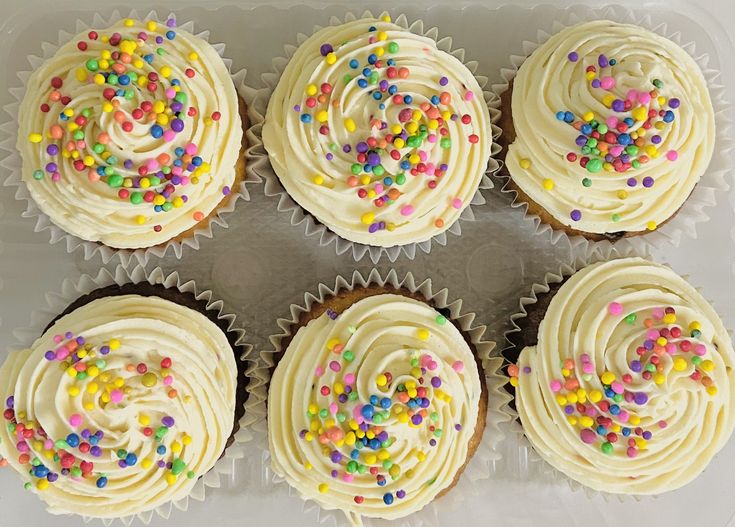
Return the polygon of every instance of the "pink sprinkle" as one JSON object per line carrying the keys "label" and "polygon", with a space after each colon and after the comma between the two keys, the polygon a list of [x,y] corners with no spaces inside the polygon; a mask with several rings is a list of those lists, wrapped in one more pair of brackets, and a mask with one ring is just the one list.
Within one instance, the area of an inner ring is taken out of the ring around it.
{"label": "pink sprinkle", "polygon": [[550,384],[550,389],[551,387],[552,392],[558,392],[561,390],[562,384],[559,380],[552,380]]}
{"label": "pink sprinkle", "polygon": [[471,91],[467,91],[464,96],[464,98],[466,101],[470,101],[473,99],[474,95],[475,94]]}
{"label": "pink sprinkle", "polygon": [[194,143],[190,143],[185,146],[185,152],[190,155],[195,155],[197,152],[197,147]]}
{"label": "pink sprinkle", "polygon": [[163,384],[169,386],[167,385],[171,385],[173,382],[173,378],[171,375],[167,375],[163,380]]}
{"label": "pink sprinkle", "polygon": [[165,131],[163,135],[163,139],[167,142],[170,142],[174,140],[176,136],[176,132],[174,132],[174,131],[169,129]]}
{"label": "pink sprinkle", "polygon": [[153,171],[157,170],[160,166],[157,160],[155,159],[149,159],[146,163],[146,167],[149,171]]}
{"label": "pink sprinkle", "polygon": [[123,392],[119,390],[112,390],[110,394],[110,398],[111,402],[115,403],[119,403],[122,401],[123,397]]}
{"label": "pink sprinkle", "polygon": [[654,308],[652,311],[652,315],[654,319],[659,320],[663,318],[664,314],[664,310],[661,308]]}
{"label": "pink sprinkle", "polygon": [[324,369],[322,366],[318,366],[315,370],[315,376],[317,377],[321,377],[324,373]]}
{"label": "pink sprinkle", "polygon": [[432,163],[427,163],[425,173],[428,175],[434,175],[435,173],[436,168],[434,164]]}
{"label": "pink sprinkle", "polygon": [[461,208],[463,203],[461,199],[457,198],[454,198],[452,201],[452,205],[455,209],[459,209]]}
{"label": "pink sprinkle", "polygon": [[617,394],[622,394],[625,390],[623,384],[617,381],[614,381],[611,386],[611,389]]}
{"label": "pink sprinkle", "polygon": [[384,189],[384,188],[382,184],[379,183],[375,185],[374,189],[377,195],[378,194],[382,194]]}
{"label": "pink sprinkle", "polygon": [[609,149],[609,153],[614,157],[618,157],[623,151],[623,147],[621,146],[614,146]]}
{"label": "pink sprinkle", "polygon": [[44,442],[44,449],[49,450],[50,450],[54,447],[54,443],[52,440],[48,439],[47,438]]}
{"label": "pink sprinkle", "polygon": [[53,338],[54,343],[58,344],[62,342],[63,341],[63,337],[60,335],[55,335]]}
{"label": "pink sprinkle", "polygon": [[678,158],[678,152],[675,150],[669,150],[666,155],[667,159],[672,162],[677,160]]}
{"label": "pink sprinkle", "polygon": [[353,373],[349,373],[344,376],[344,382],[348,385],[350,385],[354,383],[355,379],[355,375]]}
{"label": "pink sprinkle", "polygon": [[423,354],[420,359],[420,365],[423,367],[427,367],[429,363],[430,363],[432,359],[430,355],[428,354]]}
{"label": "pink sprinkle", "polygon": [[176,95],[176,91],[172,88],[168,88],[167,90],[166,88],[165,94],[168,99],[173,99]]}
{"label": "pink sprinkle", "polygon": [[594,405],[588,405],[586,409],[586,415],[590,417],[594,417],[597,413],[596,408]]}
{"label": "pink sprinkle", "polygon": [[608,306],[608,310],[611,315],[618,315],[622,314],[623,310],[623,305],[617,302],[611,302]]}
{"label": "pink sprinkle", "polygon": [[180,186],[185,186],[189,184],[190,182],[190,178],[187,176],[181,176],[180,181]]}
{"label": "pink sprinkle", "polygon": [[646,105],[651,101],[651,97],[650,93],[646,92],[641,92],[640,94],[639,92],[638,100],[639,100],[641,104]]}
{"label": "pink sprinkle", "polygon": [[423,150],[419,150],[418,153],[419,157],[421,162],[425,162],[428,158],[427,152]]}
{"label": "pink sprinkle", "polygon": [[706,349],[705,345],[700,343],[701,344],[696,344],[694,348],[694,353],[699,356],[703,356],[705,355],[707,350]]}
{"label": "pink sprinkle", "polygon": [[666,346],[666,352],[671,355],[674,355],[675,351],[676,353],[677,348],[676,344],[672,343],[668,343]]}
{"label": "pink sprinkle", "polygon": [[595,438],[595,433],[590,429],[586,428],[580,431],[580,437],[583,442],[587,444],[591,444],[595,442],[596,436]]}
{"label": "pink sprinkle", "polygon": [[582,367],[583,373],[590,374],[594,373],[594,365],[591,363],[584,363]]}
{"label": "pink sprinkle", "polygon": [[406,216],[410,216],[414,211],[414,207],[411,205],[404,205],[406,206],[402,207],[400,211],[401,215]]}
{"label": "pink sprinkle", "polygon": [[81,415],[79,414],[72,414],[69,419],[69,422],[71,426],[75,428],[78,427],[82,424],[83,420]]}
{"label": "pink sprinkle", "polygon": [[69,349],[64,346],[60,347],[56,350],[56,359],[60,361],[62,361],[66,359],[70,354]]}
{"label": "pink sprinkle", "polygon": [[341,370],[341,365],[336,361],[331,361],[329,364],[329,368],[333,371],[338,372]]}
{"label": "pink sprinkle", "polygon": [[632,458],[636,457],[638,452],[636,448],[634,447],[628,447],[627,452],[627,456],[631,458]]}
{"label": "pink sprinkle", "polygon": [[638,91],[634,89],[629,89],[626,95],[626,99],[632,102],[636,101],[637,100],[639,96],[639,92]]}
{"label": "pink sprinkle", "polygon": [[338,412],[338,408],[339,409],[337,404],[333,402],[334,403],[330,403],[329,408],[330,413],[334,415],[335,414]]}
{"label": "pink sprinkle", "polygon": [[359,421],[362,417],[362,411],[363,405],[359,404],[354,407],[352,417]]}
{"label": "pink sprinkle", "polygon": [[580,355],[580,359],[582,363],[586,363],[590,361],[590,357],[589,354],[585,353],[584,353]]}
{"label": "pink sprinkle", "polygon": [[428,367],[429,370],[432,371],[436,370],[438,366],[438,364],[437,362],[432,360],[429,364]]}
{"label": "pink sprinkle", "polygon": [[627,423],[630,417],[628,412],[624,410],[621,410],[617,417],[619,421],[623,423]]}
{"label": "pink sprinkle", "polygon": [[615,80],[614,78],[610,76],[606,76],[601,79],[601,88],[607,90],[608,90],[612,89],[615,85]]}
{"label": "pink sprinkle", "polygon": [[16,448],[19,452],[24,453],[29,452],[30,448],[28,444],[24,441],[20,441],[16,444]]}
{"label": "pink sprinkle", "polygon": [[659,428],[663,429],[667,427],[667,422],[664,420],[660,420],[658,423]]}
{"label": "pink sprinkle", "polygon": [[616,127],[618,123],[618,119],[614,116],[610,116],[606,119],[606,123],[609,128],[614,128]]}
{"label": "pink sprinkle", "polygon": [[660,333],[658,330],[654,329],[649,329],[646,334],[647,338],[650,340],[654,340],[660,337]]}
{"label": "pink sprinkle", "polygon": [[60,181],[61,177],[60,173],[58,172],[54,172],[51,178],[53,182],[57,182]]}
{"label": "pink sprinkle", "polygon": [[462,361],[455,361],[452,365],[453,370],[459,373],[463,371],[464,365]]}
{"label": "pink sprinkle", "polygon": [[437,141],[437,137],[435,134],[431,134],[427,136],[427,139],[429,143],[434,143]]}
{"label": "pink sprinkle", "polygon": [[348,473],[344,473],[342,477],[343,481],[350,483],[354,480],[354,476],[353,475]]}

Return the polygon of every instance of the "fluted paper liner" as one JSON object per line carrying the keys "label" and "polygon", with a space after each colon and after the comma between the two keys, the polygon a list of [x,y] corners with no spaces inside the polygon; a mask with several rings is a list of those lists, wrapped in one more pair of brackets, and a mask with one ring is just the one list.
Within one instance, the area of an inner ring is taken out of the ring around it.
{"label": "fluted paper liner", "polygon": [[[459,219],[446,230],[425,241],[389,247],[371,246],[350,241],[337,235],[320,222],[309,212],[297,204],[287,193],[270,163],[267,152],[262,143],[262,128],[269,100],[288,63],[298,48],[310,36],[301,33],[297,35],[297,45],[285,45],[285,56],[272,59],[272,72],[261,75],[266,87],[258,90],[253,106],[252,126],[257,146],[250,150],[249,162],[253,171],[265,181],[264,191],[267,196],[278,198],[277,210],[289,214],[291,224],[295,226],[302,225],[307,238],[317,237],[321,246],[327,246],[333,243],[337,254],[351,252],[355,260],[359,261],[367,255],[375,264],[385,255],[392,263],[402,254],[413,260],[418,252],[429,253],[433,242],[445,246],[448,241],[447,232],[457,235],[461,235],[461,222],[474,220],[473,206],[484,205],[486,201],[480,190],[494,188],[491,176],[501,167],[493,157],[501,150],[497,140],[502,130],[496,124],[500,117],[500,99],[489,90],[487,77],[477,75],[478,63],[474,61],[465,61],[465,49],[452,49],[452,37],[440,37],[438,27],[425,29],[423,21],[409,22],[405,15],[400,15],[393,22],[406,30],[435,40],[439,49],[459,59],[470,71],[478,82],[489,110],[492,133],[491,156],[486,170],[483,174],[479,186],[468,205],[461,214]],[[332,15],[328,25],[334,26],[364,18],[376,18],[368,10],[360,16],[348,12],[343,19]],[[323,28],[315,26],[313,34]]]}
{"label": "fluted paper liner", "polygon": [[[503,388],[507,381],[501,371],[503,359],[493,352],[497,344],[483,339],[486,327],[475,322],[476,314],[462,311],[462,299],[452,300],[446,288],[434,292],[431,278],[419,282],[409,271],[402,278],[395,269],[383,274],[373,268],[365,278],[358,270],[348,277],[338,276],[333,285],[319,284],[315,293],[305,292],[303,304],[291,304],[289,318],[281,318],[276,322],[282,331],[270,337],[271,348],[260,353],[269,375],[275,365],[275,355],[285,351],[281,343],[292,336],[292,327],[298,325],[301,314],[310,312],[313,306],[324,303],[330,297],[341,291],[363,288],[373,285],[403,288],[423,296],[426,300],[434,303],[435,308],[449,310],[449,319],[469,336],[483,367],[488,394],[488,408],[485,428],[481,442],[455,486],[443,496],[434,500],[423,509],[403,518],[389,521],[366,517],[362,517],[364,526],[390,525],[397,527],[440,526],[437,514],[440,509],[450,510],[459,506],[466,495],[475,495],[479,492],[476,482],[493,476],[495,462],[501,458],[497,448],[504,438],[499,424],[511,420],[507,410],[510,397]],[[312,500],[305,500],[303,506],[304,514],[316,514],[316,521],[320,524],[327,522],[336,526],[352,526],[346,515],[339,509],[325,510]],[[288,487],[289,495],[299,495],[296,490],[270,468],[269,454],[265,452],[266,486]],[[267,440],[264,445],[257,445],[267,450]]]}
{"label": "fluted paper liner", "polygon": [[234,441],[225,450],[222,456],[210,470],[199,478],[189,495],[184,498],[169,502],[154,509],[115,519],[100,519],[81,516],[85,522],[100,521],[108,526],[118,521],[127,526],[133,524],[137,519],[147,526],[156,515],[168,519],[174,508],[186,512],[190,499],[204,501],[207,488],[217,488],[232,475],[235,468],[235,460],[245,457],[247,449],[251,447],[254,437],[250,430],[252,426],[265,419],[265,399],[267,394],[264,388],[269,373],[262,368],[256,354],[245,339],[245,331],[237,324],[235,315],[224,311],[223,302],[217,299],[210,290],[201,290],[193,280],[184,281],[176,271],[167,275],[160,267],[147,272],[140,264],[129,271],[119,264],[113,271],[102,268],[96,275],[82,275],[78,280],[64,279],[60,292],[46,294],[47,306],[32,313],[30,325],[13,331],[17,341],[9,351],[26,348],[42,334],[49,323],[77,299],[98,289],[113,285],[147,283],[193,295],[196,300],[206,302],[206,310],[215,314],[218,319],[226,321],[229,333],[236,337],[235,345],[244,351],[237,359],[242,363],[238,369],[244,370],[245,378],[238,378],[238,390],[247,390],[248,398],[244,405],[244,414],[234,430]]}
{"label": "fluted paper liner", "polygon": [[[16,148],[18,114],[20,104],[26,92],[27,84],[33,70],[52,57],[60,47],[85,30],[108,27],[124,18],[144,20],[156,20],[163,24],[167,18],[176,17],[173,12],[166,17],[159,17],[156,11],[151,11],[146,15],[140,15],[135,9],[125,17],[116,9],[108,18],[95,13],[90,22],[77,20],[75,33],[59,30],[57,43],[42,42],[40,47],[41,55],[30,55],[28,59],[31,69],[17,73],[22,85],[9,88],[15,101],[3,108],[6,118],[0,128],[0,154],[3,158],[0,164],[8,174],[1,178],[3,186],[16,188],[15,199],[26,202],[25,218],[35,218],[34,232],[48,231],[51,244],[64,242],[67,252],[83,251],[84,260],[90,260],[98,254],[105,264],[117,256],[124,266],[147,263],[151,256],[161,258],[171,251],[177,259],[181,259],[185,246],[195,250],[199,248],[201,238],[212,238],[214,224],[224,229],[228,226],[225,216],[234,210],[239,199],[250,201],[250,194],[246,185],[260,182],[260,178],[246,166],[246,174],[238,189],[233,189],[228,199],[216,207],[209,219],[196,226],[192,235],[180,240],[173,239],[161,244],[146,248],[132,249],[117,249],[98,242],[84,240],[60,228],[38,207],[22,179],[22,159]],[[193,21],[179,23],[177,27],[209,42],[209,30],[195,32]],[[228,71],[232,70],[232,60],[224,57],[225,43],[210,44],[222,59]],[[254,91],[246,88],[237,91],[248,106],[252,103]],[[243,85],[247,71],[243,70],[232,76],[236,85]],[[244,133],[249,142],[255,137],[246,129]],[[250,148],[249,143],[244,156]]]}
{"label": "fluted paper liner", "polygon": [[618,240],[614,242],[589,240],[580,235],[570,236],[563,230],[555,230],[536,215],[528,212],[528,203],[519,198],[518,193],[509,186],[510,178],[507,174],[495,174],[502,185],[500,191],[511,196],[513,208],[522,208],[526,216],[533,220],[538,234],[549,237],[553,244],[564,238],[569,238],[573,245],[583,248],[598,245],[615,245],[624,252],[629,246],[639,251],[648,246],[659,248],[679,247],[682,237],[697,238],[697,224],[706,222],[710,219],[706,208],[715,206],[717,194],[729,189],[726,178],[731,172],[729,154],[735,146],[735,142],[732,138],[732,121],[728,113],[732,105],[725,100],[725,87],[721,78],[721,72],[709,66],[710,58],[708,54],[696,55],[695,42],[682,40],[681,33],[670,31],[666,23],[657,23],[654,17],[620,6],[611,6],[584,10],[579,6],[568,8],[565,17],[552,23],[550,31],[539,29],[536,42],[522,41],[523,55],[512,55],[509,59],[509,66],[499,72],[504,81],[491,87],[497,97],[507,90],[525,59],[552,36],[566,28],[581,22],[603,19],[640,26],[664,37],[683,48],[695,61],[701,69],[708,87],[715,114],[716,142],[712,158],[709,166],[682,207],[664,224],[654,231]]}

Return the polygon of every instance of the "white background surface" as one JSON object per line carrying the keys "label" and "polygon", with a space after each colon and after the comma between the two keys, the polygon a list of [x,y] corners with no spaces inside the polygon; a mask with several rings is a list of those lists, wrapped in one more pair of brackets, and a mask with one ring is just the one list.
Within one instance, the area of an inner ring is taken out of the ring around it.
{"label": "white background surface", "polygon": [[[259,76],[298,32],[311,33],[314,24],[327,24],[330,15],[370,8],[376,13],[386,8],[440,27],[440,35],[453,35],[456,47],[465,47],[468,58],[480,62],[480,72],[496,82],[511,53],[520,53],[522,39],[535,40],[537,29],[550,29],[552,19],[569,2],[557,2],[532,11],[537,2],[523,1],[499,9],[501,2],[434,1],[410,2],[307,2],[289,11],[292,1],[271,2],[269,7],[256,7],[264,2],[189,1],[118,2],[88,1],[0,0],[6,17],[0,24],[0,68],[8,73],[0,80],[0,101],[8,103],[7,87],[19,85],[12,72],[27,69],[26,55],[38,52],[41,40],[56,40],[57,29],[74,30],[76,18],[90,20],[92,10],[108,13],[114,6],[122,10],[157,8],[162,16],[174,9],[180,21],[194,20],[197,30],[212,29],[211,42],[224,42],[235,69],[248,67],[250,84],[259,85]],[[500,449],[503,456],[460,509],[447,506],[436,524],[493,525],[703,525],[715,527],[735,524],[735,440],[730,443],[701,478],[685,488],[657,499],[606,501],[602,496],[590,497],[552,479],[515,437],[509,437]],[[275,320],[320,281],[333,282],[334,275],[372,267],[369,262],[354,263],[349,255],[335,256],[333,247],[321,248],[275,210],[275,201],[262,196],[261,187],[251,187],[252,203],[240,203],[226,231],[215,229],[215,238],[204,243],[200,252],[187,251],[181,263],[169,258],[160,263],[167,270],[180,269],[182,275],[214,290],[251,334],[253,344],[264,345],[267,335],[276,331]],[[566,241],[552,247],[546,238],[535,236],[532,223],[507,207],[506,199],[491,191],[488,204],[477,209],[478,222],[464,227],[462,238],[450,237],[448,247],[434,247],[430,255],[419,255],[415,261],[382,262],[378,267],[411,270],[419,277],[432,277],[438,287],[445,286],[489,327],[490,335],[500,341],[509,315],[517,310],[518,297],[547,272],[572,259],[573,249]],[[13,341],[12,328],[27,324],[31,310],[44,305],[44,294],[60,290],[62,279],[97,270],[100,261],[85,262],[80,254],[67,254],[63,244],[49,245],[47,232],[33,233],[34,221],[20,218],[24,205],[15,201],[10,190],[0,187],[0,360]],[[191,502],[188,512],[175,510],[168,521],[157,517],[151,524],[190,527],[209,524],[225,527],[267,523],[276,526],[317,524],[317,511],[302,512],[302,500],[264,484],[265,475],[258,469],[259,452],[251,452],[251,460],[235,465],[235,477],[222,489],[209,490],[206,502]],[[735,244],[733,240],[735,192],[719,195],[710,222],[699,227],[697,240],[685,239],[679,248],[665,247],[654,251],[654,256],[692,279],[714,303],[730,328],[735,327]],[[722,69],[729,101],[735,101],[735,4],[730,0],[673,1],[667,2],[628,2],[641,13],[650,13],[652,19],[668,22],[697,44],[697,51],[711,53],[714,67]],[[82,525],[80,517],[50,517],[34,494],[23,491],[18,479],[9,469],[0,471],[0,527],[18,524],[63,527]],[[574,5],[596,6],[597,2],[578,2]]]}

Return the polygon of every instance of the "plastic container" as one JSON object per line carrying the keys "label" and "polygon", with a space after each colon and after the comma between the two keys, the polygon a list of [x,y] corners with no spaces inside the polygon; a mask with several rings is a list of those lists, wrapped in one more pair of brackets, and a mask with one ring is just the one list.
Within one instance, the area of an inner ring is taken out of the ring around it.
{"label": "plastic container", "polygon": [[[411,5],[379,0],[360,3],[282,0],[253,2],[182,0],[130,0],[113,6],[90,0],[4,2],[4,16],[0,29],[0,64],[7,73],[0,80],[0,105],[11,102],[7,87],[20,84],[12,72],[26,69],[26,56],[36,50],[40,41],[55,37],[59,28],[73,29],[76,20],[95,10],[108,15],[113,9],[170,12],[211,31],[212,41],[225,42],[235,72],[246,67],[254,85],[292,38],[349,11],[404,13],[410,19],[422,19],[428,27],[436,25],[479,64],[478,72],[497,84],[511,54],[523,54],[523,40],[536,41],[538,30],[549,31],[570,5],[583,16],[597,13],[597,2],[560,0],[551,5],[521,0],[505,6],[501,0],[443,2],[431,0]],[[339,255],[304,238],[304,231],[291,225],[288,216],[277,211],[275,198],[267,198],[257,186],[250,186],[251,201],[227,216],[229,229],[216,231],[214,239],[203,240],[199,251],[185,251],[181,261],[170,256],[147,264],[178,273],[215,293],[246,328],[251,344],[263,349],[267,336],[278,332],[276,321],[292,304],[303,302],[303,292],[357,269],[366,274],[373,266],[367,258],[356,264],[351,254]],[[735,441],[731,441],[700,479],[680,491],[656,499],[612,501],[571,491],[567,484],[554,484],[528,462],[526,448],[508,436],[499,449],[503,458],[492,465],[493,473],[459,509],[440,503],[440,524],[570,525],[637,523],[649,526],[696,524],[725,527],[735,513]],[[462,236],[411,261],[401,255],[395,262],[381,261],[379,271],[395,268],[401,276],[410,270],[419,281],[430,277],[477,314],[477,323],[488,325],[487,339],[500,343],[521,296],[548,271],[556,270],[586,250],[583,245],[536,234],[536,226],[497,189],[483,192],[489,203],[473,208],[476,220],[462,224]],[[21,218],[22,206],[0,185],[0,360],[15,328],[27,325],[29,313],[45,303],[44,294],[59,289],[64,277],[76,278],[80,272],[96,273],[100,260],[84,261],[81,254],[67,254],[63,246],[49,244],[47,233],[34,233],[34,220]],[[215,524],[226,527],[266,523],[274,526],[317,525],[317,511],[303,513],[300,499],[287,499],[285,488],[270,493],[259,452],[234,462],[231,476],[202,503],[191,503],[186,513],[174,509],[168,521],[180,527]],[[678,248],[651,249],[652,257],[691,277],[720,312],[727,327],[735,327],[735,241],[735,191],[722,190],[707,211],[712,220],[697,227],[697,238],[683,237]],[[724,70],[720,79],[727,101],[735,101],[735,71],[730,68],[735,51],[735,8],[730,0],[675,0],[644,3],[619,0],[639,14],[647,14],[682,34],[682,41],[696,41],[697,53],[709,53],[712,68]],[[10,518],[50,527],[78,527],[78,519],[48,516],[35,497],[19,488],[15,475],[0,470],[0,490],[3,520]],[[163,519],[153,519],[152,526],[175,525]],[[712,170],[729,170],[729,166],[712,166]]]}

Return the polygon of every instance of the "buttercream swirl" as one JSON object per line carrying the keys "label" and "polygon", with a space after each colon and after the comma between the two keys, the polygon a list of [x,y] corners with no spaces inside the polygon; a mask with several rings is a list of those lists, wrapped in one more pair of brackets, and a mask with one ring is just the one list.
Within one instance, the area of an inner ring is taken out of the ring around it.
{"label": "buttercream swirl", "polygon": [[427,304],[401,295],[383,294],[361,299],[339,315],[329,311],[300,328],[277,367],[270,387],[268,411],[269,439],[273,469],[306,498],[314,499],[325,509],[342,509],[355,524],[364,516],[390,519],[402,517],[420,510],[451,484],[468,459],[469,443],[475,432],[482,389],[473,353],[456,327]]}
{"label": "buttercream swirl", "polygon": [[516,403],[524,431],[536,451],[554,467],[588,487],[605,492],[636,495],[657,494],[679,488],[698,476],[730,437],[735,419],[733,404],[735,353],[729,336],[717,314],[698,292],[669,268],[638,258],[627,258],[591,265],[571,276],[554,295],[539,328],[537,345],[522,349],[517,366],[510,367],[516,386]]}
{"label": "buttercream swirl", "polygon": [[531,199],[564,225],[589,233],[643,232],[655,229],[678,211],[706,169],[712,156],[715,139],[714,112],[704,77],[695,60],[674,42],[640,27],[602,20],[575,25],[563,30],[538,47],[523,63],[513,83],[512,115],[516,138],[507,151],[506,162],[515,184]]}
{"label": "buttercream swirl", "polygon": [[176,28],[172,18],[164,24],[126,19],[106,29],[92,30],[79,34],[38,67],[27,81],[27,90],[19,110],[19,136],[17,145],[23,161],[22,177],[39,208],[60,228],[87,241],[97,241],[114,248],[144,248],[163,243],[190,229],[207,217],[230,191],[233,184],[242,135],[236,91],[222,58],[206,40]]}
{"label": "buttercream swirl", "polygon": [[270,100],[263,129],[263,140],[278,178],[292,198],[336,234],[348,240],[376,246],[393,246],[425,241],[449,228],[471,201],[486,170],[492,142],[489,112],[476,78],[456,57],[438,49],[435,40],[414,33],[386,20],[361,19],[322,29],[303,42],[290,60]]}
{"label": "buttercream swirl", "polygon": [[237,371],[234,355],[224,333],[204,315],[161,298],[126,295],[97,299],[60,318],[28,349],[11,353],[0,370],[0,396],[3,402],[5,424],[0,429],[0,452],[9,464],[46,503],[51,513],[75,513],[90,517],[119,518],[149,510],[171,501],[185,498],[200,477],[212,468],[222,453],[233,426]]}

